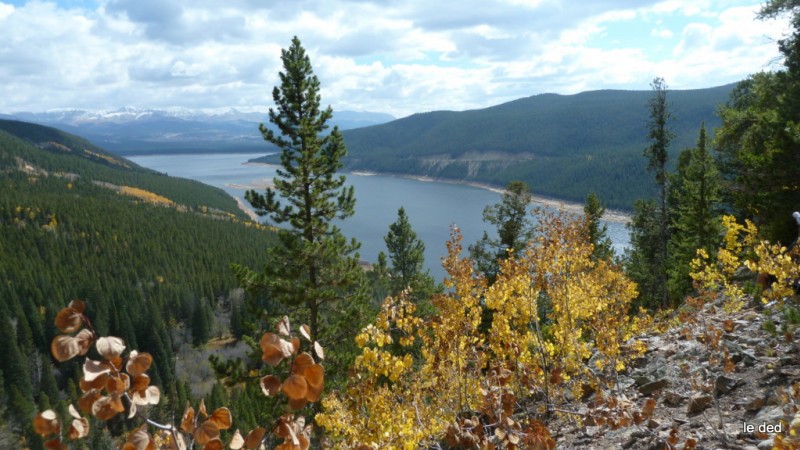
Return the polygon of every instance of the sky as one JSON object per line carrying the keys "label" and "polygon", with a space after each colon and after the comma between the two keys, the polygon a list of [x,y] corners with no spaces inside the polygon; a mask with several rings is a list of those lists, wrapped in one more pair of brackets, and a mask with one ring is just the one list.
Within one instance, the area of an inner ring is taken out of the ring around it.
{"label": "sky", "polygon": [[753,0],[444,0],[68,0],[46,1],[0,0],[0,113],[62,109],[110,110],[121,107],[264,111],[272,105],[272,90],[281,69],[280,53],[296,35],[305,47],[321,84],[322,103],[338,110],[383,112],[399,117],[425,111],[477,109],[541,93],[571,94],[596,89],[647,90],[654,77],[663,77],[670,89],[704,88],[740,81],[752,73],[780,69],[781,61],[776,41],[789,32],[786,19],[759,21],[755,17],[761,3]]}

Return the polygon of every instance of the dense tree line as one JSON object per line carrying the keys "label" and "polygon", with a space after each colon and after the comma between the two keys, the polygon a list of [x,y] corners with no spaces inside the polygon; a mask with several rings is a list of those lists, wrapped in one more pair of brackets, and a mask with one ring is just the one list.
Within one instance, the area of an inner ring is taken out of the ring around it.
{"label": "dense tree line", "polygon": [[[87,161],[63,168],[59,163],[75,156],[52,155],[0,132],[0,260],[0,317],[5,356],[0,363],[3,380],[3,409],[9,424],[20,420],[17,429],[26,431],[34,408],[59,406],[76,387],[78,367],[67,363],[55,368],[48,352],[54,335],[53,316],[69,299],[82,298],[88,302],[87,314],[96,330],[122,337],[128,344],[155,355],[151,378],[163,387],[172,407],[186,400],[187,388],[175,375],[173,351],[184,335],[196,343],[205,342],[216,325],[215,312],[228,307],[218,302],[239,285],[229,267],[231,262],[257,264],[261,250],[275,242],[274,233],[232,219],[224,220],[192,212],[151,205],[94,184],[90,178],[96,172],[79,170],[94,163]],[[49,171],[80,173],[79,179],[19,171],[17,156],[34,165],[47,166]],[[166,180],[164,194],[175,198]],[[198,189],[196,196],[215,191]]]}

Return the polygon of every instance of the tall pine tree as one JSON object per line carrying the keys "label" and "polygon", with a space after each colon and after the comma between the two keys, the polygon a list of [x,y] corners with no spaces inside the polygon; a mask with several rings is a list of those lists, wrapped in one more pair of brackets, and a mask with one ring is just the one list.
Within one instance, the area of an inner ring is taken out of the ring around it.
{"label": "tall pine tree", "polygon": [[703,249],[710,255],[715,254],[714,249],[720,241],[721,227],[717,205],[720,200],[719,194],[721,179],[714,159],[709,152],[705,126],[702,123],[696,147],[684,150],[679,157],[677,169],[670,187],[670,207],[671,227],[669,247],[668,288],[672,300],[679,300],[690,291],[692,284],[690,276],[690,261],[696,257],[696,249]]}
{"label": "tall pine tree", "polygon": [[669,176],[667,171],[668,149],[674,136],[668,125],[671,115],[667,98],[667,86],[663,78],[656,78],[651,84],[653,94],[648,105],[649,118],[648,123],[648,136],[650,144],[643,153],[648,158],[648,170],[653,173],[658,190],[657,201],[637,201],[634,206],[634,217],[628,227],[631,231],[631,250],[627,259],[627,272],[639,286],[639,303],[651,308],[668,306],[667,272],[669,225],[667,205],[667,196]]}
{"label": "tall pine tree", "polygon": [[[279,232],[280,244],[268,250],[268,261],[262,273],[240,266],[233,267],[244,286],[253,289],[265,288],[271,297],[286,305],[303,307],[304,312],[299,319],[309,322],[311,339],[332,338],[323,330],[321,312],[324,307],[354,299],[352,289],[361,279],[357,250],[360,246],[355,240],[347,241],[338,228],[331,223],[335,219],[344,219],[354,214],[355,201],[353,187],[345,187],[345,176],[336,173],[341,168],[346,149],[342,135],[335,126],[329,134],[325,134],[332,115],[332,108],[320,109],[320,83],[299,40],[296,36],[288,49],[282,51],[283,71],[279,73],[280,85],[273,89],[272,96],[277,109],[269,109],[269,120],[278,131],[260,125],[263,138],[281,150],[280,163],[273,189],[268,188],[265,195],[251,190],[245,196],[259,215],[266,216],[279,225],[286,224]],[[344,306],[340,304],[335,310],[341,313]]]}

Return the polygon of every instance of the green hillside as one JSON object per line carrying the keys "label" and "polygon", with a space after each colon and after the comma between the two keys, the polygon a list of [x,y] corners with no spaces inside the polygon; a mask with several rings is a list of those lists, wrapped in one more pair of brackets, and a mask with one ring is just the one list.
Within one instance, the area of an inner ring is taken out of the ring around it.
{"label": "green hillside", "polygon": [[[460,112],[440,111],[414,115],[382,125],[344,131],[349,153],[345,166],[351,170],[368,170],[485,182],[502,186],[512,179],[526,180],[535,193],[582,202],[589,191],[596,191],[610,206],[629,209],[635,199],[648,195],[653,191],[652,177],[646,174],[646,162],[641,153],[646,145],[647,102],[651,96],[651,91],[623,91],[603,90],[570,95],[542,94],[483,109]],[[685,147],[694,145],[701,122],[710,130],[720,124],[715,112],[719,104],[726,102],[734,84],[714,88],[668,92],[668,97],[674,117],[671,126],[677,136],[670,151],[676,156]]]}
{"label": "green hillside", "polygon": [[[0,120],[0,130],[23,140],[40,151],[26,151],[23,159],[34,167],[50,172],[73,173],[94,181],[139,188],[170,199],[175,203],[191,210],[200,211],[210,210],[234,215],[242,220],[247,217],[238,207],[236,201],[221,189],[208,186],[193,180],[170,177],[140,166],[126,159],[106,151],[81,138],[54,128],[24,122],[8,120]],[[18,152],[13,154],[9,152],[9,157],[19,156]]]}
{"label": "green hillside", "polygon": [[[73,363],[54,365],[48,348],[56,330],[53,324],[54,314],[74,298],[86,299],[88,316],[99,333],[121,336],[129,347],[152,353],[156,362],[151,374],[170,400],[164,403],[165,410],[185,406],[187,388],[175,371],[173,351],[183,342],[203,342],[220,330],[227,330],[227,318],[233,301],[230,293],[239,286],[229,267],[232,262],[257,267],[262,263],[264,250],[276,241],[273,232],[239,218],[234,202],[223,201],[223,191],[185,180],[173,179],[139,167],[72,136],[44,127],[4,122],[0,134],[0,302],[0,334],[5,354],[0,360],[0,433],[5,436],[18,430],[27,435],[33,448],[36,441],[29,431],[34,409],[53,407],[64,410],[68,392],[74,399],[79,368]],[[118,186],[136,187],[138,195],[126,195]],[[174,204],[154,202],[158,198],[170,199]],[[93,443],[90,448],[105,448],[101,443]]]}

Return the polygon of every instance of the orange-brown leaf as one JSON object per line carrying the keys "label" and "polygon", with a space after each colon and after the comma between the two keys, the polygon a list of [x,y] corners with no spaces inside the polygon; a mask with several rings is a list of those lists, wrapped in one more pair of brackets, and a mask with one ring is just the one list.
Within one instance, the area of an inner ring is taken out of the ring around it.
{"label": "orange-brown leaf", "polygon": [[255,449],[259,447],[267,430],[261,426],[250,431],[245,439],[245,448],[250,449]]}
{"label": "orange-brown leaf", "polygon": [[96,377],[92,381],[88,381],[83,378],[80,379],[79,384],[80,388],[82,392],[87,392],[94,389],[99,390],[103,389],[106,385],[110,376],[107,372]]}
{"label": "orange-brown leaf", "polygon": [[98,377],[105,374],[109,374],[111,371],[111,366],[107,362],[103,361],[95,361],[87,358],[84,363],[83,368],[83,372],[84,374],[83,379],[87,382],[92,382]]}
{"label": "orange-brown leaf", "polygon": [[299,410],[306,406],[308,402],[306,398],[294,399],[289,398],[288,401],[289,408],[295,411]]}
{"label": "orange-brown leaf", "polygon": [[292,365],[292,373],[301,374],[305,372],[306,368],[314,364],[314,361],[311,355],[307,353],[303,353],[294,358]]}
{"label": "orange-brown leaf", "polygon": [[203,450],[222,450],[224,447],[222,442],[219,438],[215,438],[211,440],[203,447]]}
{"label": "orange-brown leaf", "polygon": [[297,374],[292,374],[284,381],[281,387],[281,391],[290,399],[295,400],[304,399],[307,392],[307,382],[304,376]]}
{"label": "orange-brown leaf", "polygon": [[92,345],[94,341],[94,335],[91,331],[87,329],[82,329],[75,337],[79,350],[79,355],[84,355],[88,352]]}
{"label": "orange-brown leaf", "polygon": [[69,360],[76,356],[80,353],[80,349],[79,344],[76,338],[68,335],[59,335],[54,338],[51,344],[51,352],[54,358],[60,362],[64,362]]}
{"label": "orange-brown leaf", "polygon": [[198,413],[204,417],[208,417],[206,406],[204,400],[205,399],[201,399],[198,410]]}
{"label": "orange-brown leaf", "polygon": [[146,374],[142,374],[134,378],[133,385],[133,390],[138,391],[144,391],[149,385],[150,381],[150,377]]}
{"label": "orange-brown leaf", "polygon": [[181,430],[187,433],[193,433],[195,429],[195,411],[191,406],[187,406],[182,418],[180,426]]}
{"label": "orange-brown leaf", "polygon": [[294,350],[292,344],[284,340],[272,333],[265,333],[260,340],[260,346],[262,350],[262,360],[271,366],[274,367],[278,365],[282,359],[290,357],[293,353]]}
{"label": "orange-brown leaf", "polygon": [[126,366],[126,370],[131,377],[135,378],[147,371],[150,367],[152,363],[152,356],[148,353],[144,352],[140,353],[135,350],[132,350]]}
{"label": "orange-brown leaf", "polygon": [[94,403],[103,397],[98,389],[93,389],[86,392],[78,401],[78,406],[83,413],[91,414],[92,412]]}
{"label": "orange-brown leaf", "polygon": [[67,307],[71,308],[81,314],[83,314],[85,310],[85,302],[82,302],[84,301],[77,299],[73,299]]}
{"label": "orange-brown leaf", "polygon": [[144,425],[129,434],[126,442],[123,447],[123,450],[153,450],[155,447],[155,443],[152,437],[147,431]]}
{"label": "orange-brown leaf", "polygon": [[644,403],[641,412],[642,416],[647,419],[651,418],[653,414],[655,409],[656,403],[655,399],[649,397]]}
{"label": "orange-brown leaf", "polygon": [[208,420],[215,422],[220,430],[226,430],[230,428],[232,424],[232,416],[230,410],[226,407],[220,407],[213,412],[211,416]]}
{"label": "orange-brown leaf", "polygon": [[54,438],[44,443],[44,447],[49,450],[67,450],[67,449],[66,445],[61,442],[59,438]]}
{"label": "orange-brown leaf", "polygon": [[59,422],[56,413],[52,410],[49,409],[36,415],[33,422],[35,432],[44,437],[54,433],[57,433],[59,429]]}
{"label": "orange-brown leaf", "polygon": [[120,395],[127,391],[130,385],[130,380],[127,374],[124,373],[119,376],[115,376],[109,377],[106,385],[106,389],[108,393],[115,393]]}
{"label": "orange-brown leaf", "polygon": [[71,333],[77,331],[81,326],[83,322],[83,318],[81,313],[70,307],[67,307],[60,310],[55,319],[55,325],[62,333]]}
{"label": "orange-brown leaf", "polygon": [[92,414],[99,419],[105,421],[109,420],[118,414],[124,411],[124,407],[119,396],[114,394],[98,399],[92,406]]}
{"label": "orange-brown leaf", "polygon": [[195,442],[200,445],[204,445],[213,439],[219,437],[219,428],[215,422],[210,420],[205,420],[194,432]]}
{"label": "orange-brown leaf", "polygon": [[68,432],[68,438],[72,440],[80,439],[88,436],[89,432],[89,425],[88,420],[84,418],[80,418],[72,421],[70,428]]}
{"label": "orange-brown leaf", "polygon": [[727,319],[723,321],[723,330],[726,332],[730,333],[734,331],[735,329],[735,322],[731,319]]}
{"label": "orange-brown leaf", "polygon": [[274,375],[269,375],[264,377],[260,380],[260,384],[262,391],[266,396],[271,397],[275,395],[280,391],[281,383],[280,379]]}

